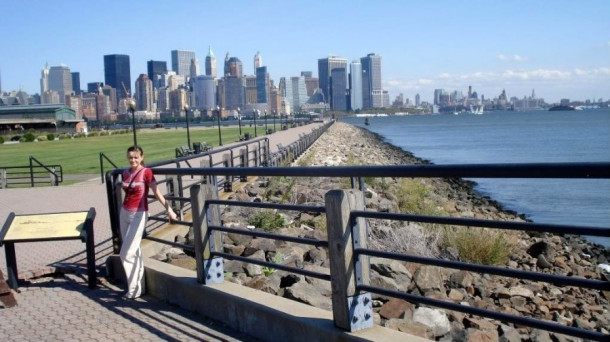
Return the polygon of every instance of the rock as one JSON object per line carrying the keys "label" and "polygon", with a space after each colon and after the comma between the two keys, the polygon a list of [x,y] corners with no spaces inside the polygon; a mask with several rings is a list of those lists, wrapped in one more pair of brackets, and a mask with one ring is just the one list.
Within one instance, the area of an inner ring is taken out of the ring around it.
{"label": "rock", "polygon": [[492,330],[477,330],[472,328],[466,329],[466,342],[495,342],[499,341],[498,331]]}
{"label": "rock", "polygon": [[273,294],[277,294],[280,288],[279,283],[279,278],[267,277],[260,275],[258,275],[248,281],[244,283],[244,285],[261,291]]}
{"label": "rock", "polygon": [[321,295],[317,289],[313,286],[305,282],[297,282],[291,286],[284,289],[284,297],[286,298],[293,299],[306,304],[312,305],[312,306],[327,310],[331,310],[331,302],[330,298],[325,297]]}
{"label": "rock", "polygon": [[403,332],[408,334],[417,336],[429,339],[434,339],[434,335],[430,328],[422,324],[410,322],[404,319],[398,319],[394,318],[392,319],[388,319],[385,323],[385,327]]}
{"label": "rock", "polygon": [[459,272],[452,273],[450,277],[450,286],[453,288],[466,288],[471,286],[473,281],[473,278],[470,272],[464,271],[457,271]]}
{"label": "rock", "polygon": [[451,328],[450,323],[446,315],[443,311],[437,309],[433,309],[424,307],[421,307],[414,310],[413,317],[413,322],[423,324],[423,325],[432,329],[433,333],[436,337],[445,335],[449,332]]}
{"label": "rock", "polygon": [[277,248],[273,240],[264,238],[256,238],[251,241],[249,245],[245,248],[244,255],[248,256],[254,254],[256,251],[261,250],[265,252],[275,252]]}
{"label": "rock", "polygon": [[552,342],[551,338],[548,332],[544,330],[537,329],[533,329],[533,330],[530,334],[530,338],[531,342]]}
{"label": "rock", "polygon": [[245,249],[246,248],[242,245],[239,245],[237,246],[229,244],[225,244],[223,247],[226,253],[228,253],[234,255],[241,256],[243,253]]}
{"label": "rock", "polygon": [[550,257],[554,254],[552,245],[543,240],[538,242],[537,242],[532,245],[528,248],[527,253],[531,256],[535,258],[539,256],[539,255],[543,255],[547,257]]}
{"label": "rock", "polygon": [[458,290],[456,289],[451,289],[448,295],[447,294],[448,298],[455,302],[461,302],[464,298],[464,294]]}
{"label": "rock", "polygon": [[262,274],[262,268],[261,266],[249,263],[248,263],[245,268],[246,272],[247,275],[251,277],[257,276]]}
{"label": "rock", "polygon": [[522,287],[511,287],[509,290],[509,295],[512,296],[519,296],[527,298],[531,298],[530,299],[534,297],[534,293],[529,289]]}
{"label": "rock", "polygon": [[553,265],[548,261],[547,260],[543,254],[539,254],[537,258],[537,262],[536,264],[539,268],[544,269],[548,269],[553,267]]}
{"label": "rock", "polygon": [[503,324],[501,324],[499,329],[500,335],[499,341],[502,342],[521,342],[522,340],[521,336],[518,331],[518,330],[507,325]]}
{"label": "rock", "polygon": [[472,328],[480,330],[497,330],[497,325],[487,320],[483,319],[478,319],[467,317],[464,320],[464,326],[467,328]]}
{"label": "rock", "polygon": [[320,264],[326,260],[328,259],[328,254],[325,248],[316,247],[318,248],[313,248],[306,252],[304,259],[305,260],[311,262],[315,264]]}
{"label": "rock", "polygon": [[191,258],[180,258],[176,259],[170,259],[168,262],[169,264],[183,268],[191,270],[196,270],[196,263],[195,259]]}
{"label": "rock", "polygon": [[417,287],[424,293],[429,290],[440,290],[443,283],[442,275],[440,269],[440,268],[432,266],[423,266],[418,269],[413,278]]}
{"label": "rock", "polygon": [[244,270],[243,263],[239,261],[233,260],[224,260],[224,263],[223,268],[225,272],[234,273],[239,273],[244,272]]}
{"label": "rock", "polygon": [[398,318],[403,318],[406,310],[411,308],[412,304],[401,299],[395,298],[391,298],[388,302],[384,304],[379,312],[380,316],[387,319]]}

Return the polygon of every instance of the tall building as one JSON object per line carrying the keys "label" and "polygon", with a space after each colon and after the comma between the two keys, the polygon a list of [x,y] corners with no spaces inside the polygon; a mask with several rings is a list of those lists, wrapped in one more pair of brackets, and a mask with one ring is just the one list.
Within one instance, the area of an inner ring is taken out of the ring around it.
{"label": "tall building", "polygon": [[350,80],[349,84],[350,92],[350,106],[351,110],[357,110],[362,109],[363,105],[362,94],[363,94],[362,83],[362,65],[359,61],[355,60],[350,65]]}
{"label": "tall building", "polygon": [[194,103],[194,107],[203,111],[208,111],[214,109],[216,105],[216,97],[215,99],[216,88],[213,76],[203,75],[198,75],[193,80],[193,91],[195,99]]}
{"label": "tall building", "polygon": [[65,103],[65,96],[72,94],[72,76],[69,68],[66,66],[60,65],[62,66],[52,66],[49,70],[49,75],[48,82],[49,90],[56,91],[59,95],[59,103]]}
{"label": "tall building", "polygon": [[367,109],[370,108],[379,108],[383,107],[383,95],[381,71],[381,57],[373,53],[361,58],[362,69],[363,97],[363,108]]}
{"label": "tall building", "polygon": [[153,90],[152,81],[148,78],[147,74],[140,74],[138,78],[135,83],[136,91],[136,106],[137,110],[146,111],[154,111],[154,94]]}
{"label": "tall building", "polygon": [[246,104],[253,104],[258,102],[257,91],[256,80],[256,76],[245,76],[246,90]]}
{"label": "tall building", "polygon": [[417,95],[416,93],[415,100],[415,106],[418,107],[420,106],[420,97],[419,92]]}
{"label": "tall building", "polygon": [[236,76],[225,76],[224,92],[225,108],[230,110],[234,110],[238,108],[244,108],[245,103],[244,98],[245,91],[244,90],[243,78]]}
{"label": "tall building", "polygon": [[113,55],[104,55],[104,62],[105,84],[117,89],[117,94],[118,100],[124,99],[132,95],[131,88],[130,59],[128,55],[113,54]]}
{"label": "tall building", "polygon": [[[331,107],[332,109],[331,84],[331,74],[333,69],[338,68],[343,68],[345,71],[347,68],[347,60],[344,58],[333,56],[329,57],[320,59],[318,61],[318,68],[319,86],[322,90],[326,103],[331,103]],[[343,83],[345,84],[345,80]]]}
{"label": "tall building", "polygon": [[118,110],[117,93],[116,89],[108,85],[101,87],[101,91],[104,95],[108,96],[110,103],[110,111],[113,112],[117,112]]}
{"label": "tall building", "polygon": [[172,70],[176,72],[178,75],[187,76],[187,77],[191,75],[191,60],[195,59],[195,52],[191,51],[179,50],[172,50],[171,53],[172,66]]}
{"label": "tall building", "polygon": [[198,59],[195,58],[191,60],[190,71],[189,77],[192,79],[201,74],[200,72],[200,68]]}
{"label": "tall building", "polygon": [[260,54],[261,53],[257,51],[256,55],[254,57],[254,73],[256,73],[256,69],[263,66],[262,57]]}
{"label": "tall building", "polygon": [[243,65],[240,59],[236,57],[232,57],[227,61],[228,69],[228,75],[232,76],[236,76],[241,78],[243,75]]}
{"label": "tall building", "polygon": [[[40,91],[41,95],[48,91],[49,89],[48,85],[49,71],[48,63],[47,63],[41,72],[40,87]],[[45,103],[44,101],[43,104]]]}
{"label": "tall building", "polygon": [[269,89],[268,87],[269,83],[269,75],[267,71],[267,66],[263,66],[256,69],[256,76],[257,98],[257,103],[268,103]]}
{"label": "tall building", "polygon": [[307,90],[307,94],[310,98],[319,87],[319,82],[318,78],[314,78],[311,71],[302,71],[301,74],[305,79],[306,86]]}
{"label": "tall building", "polygon": [[148,61],[147,62],[147,73],[148,77],[153,83],[153,88],[157,88],[159,87],[158,82],[157,75],[161,75],[167,72],[167,62],[165,61],[158,61],[150,60]]}
{"label": "tall building", "polygon": [[331,109],[336,110],[347,111],[347,98],[346,94],[347,88],[347,81],[346,68],[333,68],[331,72]]}
{"label": "tall building", "polygon": [[83,92],[81,91],[80,78],[80,73],[78,72],[72,72],[71,75],[72,80],[72,84],[73,92],[78,95],[79,95]]}
{"label": "tall building", "polygon": [[227,52],[225,57],[224,64],[224,71],[223,76],[226,76],[230,74],[229,65],[229,52]]}
{"label": "tall building", "polygon": [[301,76],[299,77],[291,77],[285,79],[285,92],[286,93],[282,94],[289,103],[293,110],[300,110],[301,106],[306,103],[308,99],[306,86],[305,81],[305,77]]}
{"label": "tall building", "polygon": [[205,65],[205,75],[214,77],[215,79],[217,76],[217,65],[216,58],[210,46],[209,48],[208,55],[206,56]]}
{"label": "tall building", "polygon": [[89,82],[91,83],[87,83],[87,92],[90,93],[99,93],[101,88],[104,86],[103,82]]}

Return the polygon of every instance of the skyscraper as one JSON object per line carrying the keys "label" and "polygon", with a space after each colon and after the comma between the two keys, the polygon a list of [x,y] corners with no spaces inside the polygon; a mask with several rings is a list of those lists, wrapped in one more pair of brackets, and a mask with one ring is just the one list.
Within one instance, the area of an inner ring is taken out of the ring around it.
{"label": "skyscraper", "polygon": [[346,95],[347,85],[347,81],[346,68],[333,68],[331,72],[331,110],[340,110],[344,111],[347,110],[347,99]]}
{"label": "skyscraper", "polygon": [[167,62],[165,61],[158,61],[150,60],[148,61],[147,62],[147,74],[149,79],[153,82],[153,86],[154,88],[158,88],[159,87],[156,76],[161,75],[167,72]]}
{"label": "skyscraper", "polygon": [[232,57],[225,63],[227,63],[228,71],[228,75],[233,76],[242,77],[243,75],[243,65],[240,59],[236,57]]}
{"label": "skyscraper", "polygon": [[239,107],[244,109],[244,95],[245,95],[243,78],[236,76],[225,76],[224,92],[225,108],[230,110],[235,109]]}
{"label": "skyscraper", "polygon": [[418,107],[420,106],[420,97],[419,92],[417,95],[416,93],[415,100],[415,106]]}
{"label": "skyscraper", "polygon": [[217,65],[216,58],[213,52],[209,46],[209,49],[207,57],[206,55],[205,65],[206,75],[215,78],[217,77]]}
{"label": "skyscraper", "polygon": [[72,72],[71,74],[72,82],[72,86],[74,93],[78,95],[81,94],[80,77],[80,73],[78,72]]}
{"label": "skyscraper", "polygon": [[152,82],[146,74],[140,74],[135,84],[136,88],[136,106],[138,110],[147,111],[151,111],[155,108],[153,107],[154,101],[154,96]]}
{"label": "skyscraper", "polygon": [[129,55],[112,54],[114,55],[104,55],[104,62],[105,84],[117,89],[117,94],[118,100],[124,99],[128,97],[128,95],[125,91],[126,89],[131,97],[131,86],[130,63]]}
{"label": "skyscraper", "polygon": [[350,65],[350,83],[349,81],[350,89],[350,106],[352,110],[357,110],[362,109],[363,105],[362,96],[363,92],[362,85],[362,65],[359,61],[355,60]]}
{"label": "skyscraper", "polygon": [[190,72],[189,76],[191,79],[201,74],[200,71],[199,63],[198,59],[194,58],[195,59],[191,59],[190,68]]}
{"label": "skyscraper", "polygon": [[256,55],[254,57],[254,73],[256,73],[256,69],[259,67],[263,66],[262,57],[260,54],[261,53],[257,51]]}
{"label": "skyscraper", "polygon": [[48,62],[42,70],[41,72],[40,89],[41,87],[40,91],[41,95],[48,91],[49,90],[48,85],[49,71]]}
{"label": "skyscraper", "polygon": [[216,107],[215,94],[215,86],[214,77],[206,75],[199,75],[193,79],[193,92],[195,97],[195,101],[194,106],[199,109],[205,111],[212,110]]}
{"label": "skyscraper", "polygon": [[373,53],[361,58],[362,69],[363,97],[363,108],[367,109],[370,108],[379,108],[383,107],[383,94],[381,72],[381,57]]}
{"label": "skyscraper", "polygon": [[176,72],[179,75],[190,77],[191,73],[191,60],[195,58],[195,52],[191,51],[179,50],[172,50],[171,52],[172,66],[172,70]]}
{"label": "skyscraper", "polygon": [[[322,90],[326,103],[331,103],[331,107],[332,109],[331,90],[331,74],[333,69],[338,68],[343,68],[345,71],[347,68],[347,60],[344,58],[333,56],[329,57],[320,59],[318,61],[318,66],[319,86]],[[345,84],[346,80],[342,83]]]}
{"label": "skyscraper", "polygon": [[299,110],[301,106],[307,102],[308,98],[307,94],[307,90],[305,82],[305,77],[302,76],[298,77],[291,77],[285,79],[285,94],[283,94],[285,98],[290,103],[292,110]]}
{"label": "skyscraper", "polygon": [[59,95],[59,103],[65,103],[65,95],[70,95],[72,91],[72,76],[70,70],[67,66],[59,65],[61,66],[53,66],[49,69],[48,86],[50,91],[56,91]]}
{"label": "skyscraper", "polygon": [[257,103],[268,103],[268,93],[269,75],[267,71],[267,66],[263,66],[256,69],[256,76],[257,98]]}

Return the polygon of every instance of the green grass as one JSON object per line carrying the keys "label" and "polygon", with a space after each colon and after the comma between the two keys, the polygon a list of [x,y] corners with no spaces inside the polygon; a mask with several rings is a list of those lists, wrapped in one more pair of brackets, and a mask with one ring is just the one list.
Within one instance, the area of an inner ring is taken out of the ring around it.
{"label": "green grass", "polygon": [[[62,166],[64,174],[99,174],[100,170],[99,153],[103,153],[119,167],[127,167],[126,154],[127,148],[133,144],[133,133],[123,134],[51,141],[33,142],[14,144],[0,144],[0,166],[29,166],[29,156],[32,156],[44,164],[58,164]],[[175,148],[187,145],[187,134],[185,128],[171,129],[156,129],[137,130],[137,142],[145,151],[145,162],[151,163],[156,161],[169,160],[175,158]],[[218,148],[218,128],[190,128],[190,139],[192,144],[204,141]],[[238,141],[239,127],[222,128],[222,139],[224,145]],[[249,133],[254,136],[254,127],[249,127],[242,126],[242,134]],[[257,132],[260,138],[264,133],[264,128],[258,127]],[[104,161],[105,170],[112,168],[112,165]]]}

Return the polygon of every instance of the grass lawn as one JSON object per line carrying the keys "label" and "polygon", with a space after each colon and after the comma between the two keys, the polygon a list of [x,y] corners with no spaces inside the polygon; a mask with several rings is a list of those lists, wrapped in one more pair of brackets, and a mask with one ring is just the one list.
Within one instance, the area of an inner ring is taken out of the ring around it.
{"label": "grass lawn", "polygon": [[[29,156],[32,156],[44,164],[58,164],[62,166],[64,174],[99,174],[100,170],[99,153],[103,153],[119,167],[127,167],[126,154],[127,148],[133,144],[133,133],[84,138],[0,145],[0,166],[29,166]],[[187,145],[187,132],[185,128],[171,129],[158,128],[137,130],[137,141],[145,153],[145,161],[150,162],[175,159],[175,148]],[[190,128],[190,139],[192,144],[204,141],[218,148],[218,128],[205,127]],[[238,140],[239,127],[222,127],[222,134],[223,144],[231,143]],[[248,127],[242,126],[242,134],[249,133],[254,136],[254,127]],[[111,164],[104,161],[105,169],[112,168]],[[264,129],[258,128],[258,132],[263,133]]]}

